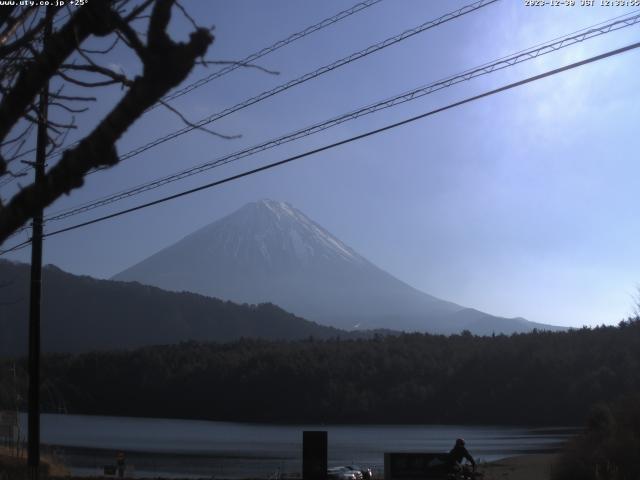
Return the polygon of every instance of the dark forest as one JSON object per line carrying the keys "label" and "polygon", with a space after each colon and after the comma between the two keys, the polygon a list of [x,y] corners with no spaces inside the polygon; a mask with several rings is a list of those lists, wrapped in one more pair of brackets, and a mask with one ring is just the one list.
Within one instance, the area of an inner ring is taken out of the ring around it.
{"label": "dark forest", "polygon": [[[449,337],[425,334],[378,335],[371,339],[340,339],[279,342],[245,339],[227,344],[190,342],[169,346],[157,346],[128,351],[96,352],[77,355],[55,354],[43,358],[45,411],[54,412],[268,422],[369,423],[453,423],[551,425],[583,425],[594,405],[640,391],[640,319],[635,318],[610,326],[579,330],[479,337],[466,333]],[[11,403],[13,383],[8,377],[2,380],[2,403]],[[18,361],[18,390],[26,363]],[[5,366],[0,370],[7,376],[11,370]]]}

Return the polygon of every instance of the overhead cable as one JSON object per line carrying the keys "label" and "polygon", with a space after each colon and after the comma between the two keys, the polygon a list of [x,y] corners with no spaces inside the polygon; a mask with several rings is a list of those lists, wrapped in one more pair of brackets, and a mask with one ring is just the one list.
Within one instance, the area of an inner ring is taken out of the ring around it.
{"label": "overhead cable", "polygon": [[[321,30],[372,6],[383,0],[366,0],[352,6],[348,9],[341,11],[283,39],[278,41],[271,45],[251,54],[240,60],[230,64],[162,98],[163,101],[169,101],[184,95],[214,80],[232,72],[238,68],[251,64],[257,60],[269,54],[294,42]],[[7,178],[0,180],[0,188],[12,182],[15,177],[7,176]],[[28,172],[31,167],[27,166],[15,175],[20,176]],[[20,154],[13,159],[19,158],[35,151],[35,149],[31,149]],[[159,101],[147,110],[148,111],[162,104]],[[71,15],[67,14],[66,16],[57,18],[54,22],[55,23]],[[77,144],[80,142],[75,142],[63,149],[65,149]]]}
{"label": "overhead cable", "polygon": [[[192,91],[243,66],[248,65],[257,60],[279,49],[311,34],[338,22],[343,19],[348,17],[378,3],[383,0],[367,0],[338,13],[302,30],[291,35],[285,39],[278,41],[271,45],[251,54],[235,63],[229,65],[164,97],[162,100],[169,101],[179,97]],[[152,108],[159,106],[157,102]]]}
{"label": "overhead cable", "polygon": [[521,51],[493,62],[482,65],[395,96],[360,108],[350,112],[267,141],[259,144],[221,157],[216,159],[146,183],[58,212],[46,217],[46,221],[57,221],[107,205],[118,201],[218,167],[275,147],[322,131],[369,114],[414,100],[448,87],[484,75],[527,61],[572,45],[640,22],[640,13],[633,16],[618,20],[597,28],[593,28],[576,35],[565,37],[559,40]]}
{"label": "overhead cable", "polygon": [[[144,145],[138,147],[120,156],[120,163],[150,149],[182,135],[202,127],[243,109],[288,90],[293,87],[313,79],[379,51],[433,28],[497,2],[500,0],[479,0],[473,3],[464,6],[456,10],[429,21],[365,48],[290,81],[273,88],[209,116],[173,132],[158,138]],[[100,171],[96,170],[89,173]]]}
{"label": "overhead cable", "polygon": [[[54,231],[46,233],[43,237],[50,237],[74,230],[133,212],[144,209],[204,190],[208,189],[258,173],[325,151],[369,137],[434,115],[478,100],[582,66],[633,50],[640,47],[640,41],[626,46],[551,70],[503,86],[447,105],[407,119],[397,122],[321,147],[275,162],[219,180],[133,207]],[[0,256],[8,251],[24,247],[29,241],[5,251],[0,252]]]}

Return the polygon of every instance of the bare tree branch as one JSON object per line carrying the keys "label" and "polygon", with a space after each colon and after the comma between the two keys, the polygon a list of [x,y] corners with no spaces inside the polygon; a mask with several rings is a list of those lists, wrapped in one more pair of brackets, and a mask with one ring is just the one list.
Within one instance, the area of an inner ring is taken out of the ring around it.
{"label": "bare tree branch", "polygon": [[206,128],[206,127],[195,124],[188,120],[183,114],[163,100],[159,100],[158,103],[159,103],[170,111],[178,116],[186,125],[198,130],[208,133],[219,138],[226,139],[237,139],[243,136],[239,134],[233,135],[228,135],[222,134]]}
{"label": "bare tree branch", "polygon": [[35,97],[47,80],[53,76],[63,62],[76,49],[76,38],[83,41],[92,33],[99,36],[106,34],[109,29],[113,30],[112,13],[109,0],[92,0],[76,12],[63,27],[52,35],[45,50],[36,56],[33,61],[21,72],[12,89],[2,100],[0,104],[0,140],[5,138],[14,124],[20,119],[29,104]]}
{"label": "bare tree branch", "polygon": [[[61,67],[62,70],[72,70],[96,73],[100,74],[107,77],[111,78],[112,82],[110,83],[120,83],[126,86],[131,86],[132,82],[129,78],[112,70],[93,63],[94,64],[88,65],[64,64]],[[96,84],[87,84],[86,86],[92,85]]]}
{"label": "bare tree branch", "polygon": [[50,97],[56,99],[72,101],[77,101],[94,102],[98,99],[96,97],[76,96],[70,96],[50,93]]}
{"label": "bare tree branch", "polygon": [[145,54],[145,47],[135,31],[125,22],[121,19],[117,20],[118,26],[118,35],[125,43],[130,48],[135,51],[137,55],[142,59]]}
{"label": "bare tree branch", "polygon": [[191,24],[195,29],[201,28],[201,26],[197,24],[193,18],[186,10],[181,4],[180,2],[176,0],[176,5],[183,15]]}
{"label": "bare tree branch", "polygon": [[[36,9],[24,9],[16,19],[12,22],[7,27],[0,37],[0,55],[3,56],[9,52],[15,50],[16,47],[12,48],[6,45],[7,42],[26,21],[29,16],[35,14]],[[29,39],[32,39],[37,32],[33,32],[33,34],[29,36]],[[43,27],[45,23],[41,23],[41,27]]]}
{"label": "bare tree branch", "polygon": [[152,4],[154,0],[145,0],[142,4],[137,7],[124,18],[125,23],[128,23],[137,18],[139,18],[139,15],[143,12]]}
{"label": "bare tree branch", "polygon": [[111,85],[121,83],[120,81],[112,79],[111,80],[99,81],[86,82],[72,77],[66,74],[61,70],[57,72],[56,71],[56,75],[61,77],[68,82],[81,87],[92,88]]}
{"label": "bare tree branch", "polygon": [[49,102],[49,107],[56,107],[61,108],[67,112],[76,114],[79,113],[83,113],[89,110],[89,108],[88,107],[80,108],[75,108],[69,107],[69,106],[59,102]]}
{"label": "bare tree branch", "polygon": [[[56,74],[72,51],[91,34],[102,36],[115,30],[122,34],[133,47],[143,64],[142,74],[132,80],[124,96],[96,127],[75,146],[65,151],[59,161],[48,170],[42,183],[29,185],[16,194],[0,211],[0,243],[29,220],[36,211],[83,184],[85,175],[92,169],[116,164],[118,160],[115,143],[124,133],[147,109],[184,80],[199,59],[204,56],[214,37],[207,29],[200,28],[192,32],[187,43],[175,43],[166,32],[175,0],[154,0],[148,28],[148,41],[145,46],[136,36],[132,36],[130,27],[106,0],[93,0],[87,5],[92,7],[78,10],[64,27],[52,36],[51,47],[35,58],[33,64],[20,74],[15,86],[0,104],[0,140],[4,138],[10,129],[24,114],[30,102],[46,79]],[[102,21],[98,23],[96,15],[104,15]],[[13,93],[19,88],[20,95]]]}
{"label": "bare tree branch", "polygon": [[33,126],[29,125],[24,128],[22,132],[12,139],[7,140],[4,142],[0,144],[0,147],[4,147],[13,143],[20,141],[25,136],[29,134],[32,127]]}
{"label": "bare tree branch", "polygon": [[0,27],[6,26],[5,30],[6,29],[10,28],[10,25],[7,25],[9,23],[12,17],[13,13],[15,9],[15,5],[6,5],[8,6],[4,6],[4,8],[0,9]]}
{"label": "bare tree branch", "polygon": [[96,50],[84,48],[80,49],[83,53],[88,54],[106,54],[112,51],[119,42],[120,38],[116,36],[111,44],[106,48],[102,50]]}

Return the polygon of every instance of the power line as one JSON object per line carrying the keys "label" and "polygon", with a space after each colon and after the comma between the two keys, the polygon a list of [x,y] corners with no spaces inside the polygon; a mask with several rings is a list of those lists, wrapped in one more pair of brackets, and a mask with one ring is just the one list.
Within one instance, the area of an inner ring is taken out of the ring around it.
{"label": "power line", "polygon": [[[13,175],[7,175],[3,178],[0,178],[0,188],[1,188],[9,184],[19,177],[23,176],[30,171],[33,167],[30,165],[24,167],[19,171]],[[54,13],[53,24],[54,26],[60,22],[72,16],[72,13],[68,10],[71,8],[68,4],[66,7],[67,11],[64,15],[56,17],[56,13]],[[33,148],[9,157],[10,161],[13,161],[35,152],[36,152],[36,148]],[[31,6],[26,8],[32,8]]]}
{"label": "power line", "polygon": [[[341,11],[283,39],[278,41],[271,45],[251,54],[239,61],[222,68],[213,73],[190,84],[162,98],[163,101],[169,101],[184,95],[198,88],[239,68],[247,65],[269,54],[294,42],[321,30],[372,6],[383,0],[366,0],[358,3],[348,9]],[[16,177],[9,176],[0,181],[0,188],[12,182]],[[35,148],[22,153],[13,159],[16,159],[34,152]],[[28,172],[31,167],[27,166],[16,174],[20,176]],[[65,16],[56,18],[54,24],[70,16],[69,12]],[[158,102],[148,109],[147,111],[154,109],[162,103]],[[60,150],[66,149],[78,144],[80,142],[75,142]]]}
{"label": "power line", "polygon": [[[640,41],[626,46],[536,75],[503,86],[447,105],[410,118],[327,145],[275,162],[216,181],[133,207],[54,231],[46,233],[43,237],[48,237],[74,230],[143,209],[227,183],[325,151],[375,135],[460,106],[527,84],[582,66],[602,60],[640,47]],[[0,252],[1,256],[8,251],[20,248],[30,241],[26,241],[20,246],[14,246],[11,250]]]}
{"label": "power line", "polygon": [[[389,38],[350,55],[263,93],[198,122],[193,126],[186,127],[156,140],[120,156],[119,163],[169,140],[242,109],[323,74],[414,36],[425,31],[494,3],[500,0],[479,0],[453,11]],[[57,220],[110,203],[134,194],[128,191],[118,195],[116,200],[111,196],[105,201],[101,201],[86,207],[74,208],[70,211],[48,218],[47,220]],[[307,135],[297,134],[297,137],[267,143],[272,144],[270,148]],[[155,188],[169,182],[162,180],[154,182],[154,186],[142,189],[136,188],[138,193]],[[243,152],[239,158],[267,149],[262,147],[254,147],[252,153]],[[173,178],[179,175],[181,179],[199,172],[192,171],[187,174],[177,174],[172,177],[172,182],[180,178]],[[23,227],[12,234],[17,235],[27,228]],[[89,172],[90,174],[100,170],[100,169]],[[0,188],[5,184],[0,183]],[[330,127],[320,128],[323,130]]]}
{"label": "power line", "polygon": [[[238,62],[227,66],[211,74],[164,97],[163,101],[170,101],[194,90],[243,66],[251,63],[258,59],[311,34],[378,3],[383,0],[366,0],[319,22],[299,32],[292,34],[288,37],[258,51],[249,55]],[[157,103],[148,110],[160,105]]]}
{"label": "power line", "polygon": [[[48,217],[46,221],[56,221],[100,207],[159,187],[231,162],[327,129],[353,119],[415,99],[461,82],[505,68],[512,65],[550,53],[582,41],[630,26],[640,22],[639,9],[629,14],[621,15],[532,47],[465,71],[430,84],[334,118],[226,156],[156,180],[59,212]],[[23,227],[10,236],[15,236],[29,227]]]}
{"label": "power line", "polygon": [[8,253],[19,250],[31,244],[31,239],[22,242],[9,248],[4,250],[0,250],[0,256],[1,256]]}
{"label": "power line", "polygon": [[[17,178],[27,173],[33,167],[29,166],[28,167],[24,167],[13,176],[9,174],[5,174],[5,178],[0,179],[0,188],[1,188],[13,182]],[[32,153],[36,150],[32,149],[27,153]],[[15,157],[10,160],[14,160],[19,157]],[[19,155],[22,156],[24,155]]]}
{"label": "power line", "polygon": [[[298,85],[378,51],[414,36],[425,31],[494,3],[500,0],[479,0],[408,30],[377,43],[309,73],[253,97],[197,122],[194,126],[188,126],[153,141],[121,155],[119,159],[120,163],[147,150],[226,116]],[[66,215],[62,217],[55,216],[54,221],[70,215]],[[88,173],[91,174],[102,169],[97,169]],[[278,145],[286,142],[279,141]],[[183,178],[182,174],[176,174]],[[166,184],[162,180],[161,185]],[[105,203],[100,202],[100,206]]]}
{"label": "power line", "polygon": [[[120,156],[119,163],[129,159],[165,142],[202,127],[227,116],[308,81],[398,43],[430,29],[497,2],[498,0],[479,0],[453,11],[389,38],[365,48],[290,81],[263,92],[226,109],[211,115],[188,126],[158,138],[146,144],[136,148]],[[101,170],[97,169],[88,174],[94,173]]]}
{"label": "power line", "polygon": [[612,22],[597,28],[592,28],[581,33],[537,46],[480,66],[412,90],[333,118],[293,132],[205,163],[137,186],[48,216],[46,221],[57,221],[107,205],[115,202],[209,170],[278,146],[328,129],[354,119],[416,99],[464,81],[524,62],[606,33],[640,23],[640,13],[636,15]]}

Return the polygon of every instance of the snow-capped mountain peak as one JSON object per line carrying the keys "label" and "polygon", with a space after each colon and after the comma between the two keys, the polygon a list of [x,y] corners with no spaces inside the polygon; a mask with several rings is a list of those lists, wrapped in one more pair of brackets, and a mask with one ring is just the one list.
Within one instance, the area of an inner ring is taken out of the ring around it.
{"label": "snow-capped mountain peak", "polygon": [[467,328],[473,331],[525,331],[527,326],[510,319],[502,319],[439,299],[415,289],[375,266],[325,229],[288,203],[267,199],[247,204],[231,214],[199,230],[115,276],[116,280],[137,281],[169,290],[193,292],[242,303],[257,303],[270,302],[307,319],[342,328],[384,328],[398,330],[443,332],[455,332]]}
{"label": "snow-capped mountain peak", "polygon": [[249,238],[256,242],[256,246],[266,260],[273,260],[270,252],[276,249],[283,249],[294,254],[297,259],[304,263],[308,263],[315,258],[325,258],[338,257],[343,260],[359,264],[365,264],[366,260],[303,213],[286,202],[264,199],[260,201],[248,204],[227,218],[235,225],[242,224],[250,233]]}

